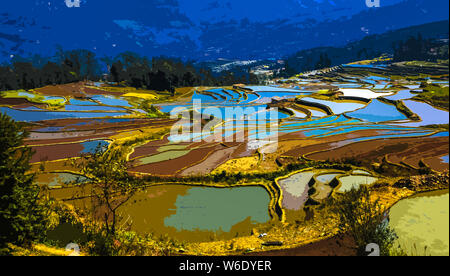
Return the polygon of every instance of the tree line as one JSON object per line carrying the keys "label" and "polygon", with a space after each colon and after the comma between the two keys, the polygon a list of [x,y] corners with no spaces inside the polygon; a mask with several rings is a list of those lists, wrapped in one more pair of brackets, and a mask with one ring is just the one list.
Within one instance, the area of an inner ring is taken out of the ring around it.
{"label": "tree line", "polygon": [[410,61],[414,60],[425,61],[436,61],[440,59],[444,60],[449,58],[449,52],[448,43],[441,41],[429,39],[425,39],[418,33],[417,37],[411,36],[407,41],[401,41],[394,46],[394,61]]}
{"label": "tree line", "polygon": [[216,75],[208,68],[202,67],[198,68],[194,66],[192,62],[184,62],[175,58],[159,57],[150,59],[130,52],[123,53],[114,58],[105,57],[98,59],[94,53],[87,50],[81,50],[63,51],[59,49],[54,57],[48,59],[36,58],[40,61],[17,58],[10,64],[0,66],[0,91],[24,89],[31,89],[48,85],[56,85],[90,80],[95,81],[103,79],[121,85],[160,91],[169,91],[173,93],[177,87],[206,86],[224,86],[239,83],[258,83],[258,78],[247,70],[235,71],[226,71]]}
{"label": "tree line", "polygon": [[116,58],[110,65],[110,70],[109,81],[138,88],[145,88],[153,90],[174,92],[174,88],[181,87],[206,86],[223,86],[232,85],[238,83],[258,83],[257,77],[248,71],[226,71],[219,74],[215,74],[208,68],[196,68],[192,63],[170,58],[163,57],[153,58],[151,60],[146,57],[141,57],[132,53],[123,53]]}
{"label": "tree line", "polygon": [[69,83],[85,80],[98,78],[100,75],[100,65],[93,52],[85,50],[81,50],[65,51],[59,50],[54,57],[48,59],[38,58],[34,57],[34,60],[20,58],[16,58],[11,64],[0,66],[0,91],[8,90],[31,89],[48,85],[53,85]]}

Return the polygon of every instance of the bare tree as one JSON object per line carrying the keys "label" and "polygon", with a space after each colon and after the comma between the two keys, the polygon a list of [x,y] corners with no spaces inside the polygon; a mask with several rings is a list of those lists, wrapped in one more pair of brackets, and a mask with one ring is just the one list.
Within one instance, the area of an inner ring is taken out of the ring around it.
{"label": "bare tree", "polygon": [[81,172],[92,180],[91,184],[92,212],[94,217],[100,217],[103,221],[108,235],[115,236],[117,229],[117,224],[119,219],[118,214],[118,209],[126,203],[135,193],[138,187],[138,181],[128,175],[127,170],[127,163],[122,153],[119,149],[114,149],[106,151],[100,144],[93,154],[82,155],[81,162],[77,162],[76,166],[81,169]]}

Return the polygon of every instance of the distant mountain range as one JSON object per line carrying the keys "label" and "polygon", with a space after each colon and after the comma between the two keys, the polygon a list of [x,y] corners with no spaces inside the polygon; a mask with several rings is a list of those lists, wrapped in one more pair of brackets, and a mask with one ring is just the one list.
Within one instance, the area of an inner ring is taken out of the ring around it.
{"label": "distant mountain range", "polygon": [[66,50],[75,49],[86,49],[94,52],[99,56],[114,56],[121,52],[131,51],[148,56],[167,55],[193,60],[214,60],[219,58],[247,60],[256,60],[282,57],[303,49],[326,46],[342,46],[361,39],[368,35],[385,33],[392,30],[448,19],[449,2],[445,0],[381,0],[381,8],[368,8],[363,0],[215,0],[110,0],[106,1],[82,0],[79,8],[68,8],[63,0],[25,0],[3,2],[0,14],[0,62],[8,61],[17,56],[29,56],[35,54],[51,56],[59,46]]}
{"label": "distant mountain range", "polygon": [[339,65],[366,59],[372,59],[378,57],[383,54],[393,54],[394,50],[394,45],[398,45],[400,42],[405,41],[412,37],[422,36],[423,39],[428,39],[448,41],[449,35],[449,21],[447,20],[410,27],[388,32],[378,35],[371,35],[364,38],[362,40],[350,43],[342,47],[319,47],[300,51],[292,55],[285,59],[286,63],[292,69],[298,72],[313,70],[315,65],[319,61],[321,54],[326,54],[330,61],[332,66]]}

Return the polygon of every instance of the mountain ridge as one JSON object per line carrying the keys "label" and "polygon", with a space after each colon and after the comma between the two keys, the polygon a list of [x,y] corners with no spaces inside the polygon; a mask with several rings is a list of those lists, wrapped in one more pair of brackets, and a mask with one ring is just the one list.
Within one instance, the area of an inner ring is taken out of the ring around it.
{"label": "mountain ridge", "polygon": [[[207,1],[153,0],[144,2],[132,0],[125,6],[118,0],[108,1],[109,5],[102,5],[98,2],[83,0],[80,8],[66,8],[63,1],[50,0],[47,5],[44,1],[35,1],[28,14],[23,12],[23,4],[13,2],[3,5],[7,12],[0,13],[0,61],[7,61],[16,56],[26,56],[36,54],[47,56],[53,55],[58,45],[65,49],[87,49],[94,52],[99,56],[114,56],[121,52],[132,51],[149,57],[162,55],[179,57],[183,59],[208,60],[220,58],[235,59],[256,59],[279,58],[299,50],[325,46],[342,46],[369,35],[440,20],[448,20],[448,1],[440,0],[404,0],[383,1],[380,8],[366,8],[364,0],[340,1],[318,1],[282,0],[280,7],[270,4],[274,1],[265,0],[258,6],[255,0],[241,1],[246,5],[236,6],[237,1]],[[274,15],[265,17],[271,10]]]}

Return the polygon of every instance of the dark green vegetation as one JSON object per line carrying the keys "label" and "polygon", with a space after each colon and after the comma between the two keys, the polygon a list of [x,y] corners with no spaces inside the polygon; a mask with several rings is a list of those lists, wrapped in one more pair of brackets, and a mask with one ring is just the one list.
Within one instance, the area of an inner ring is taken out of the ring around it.
{"label": "dark green vegetation", "polygon": [[38,57],[27,59],[16,58],[11,65],[0,66],[0,91],[24,89],[31,89],[45,86],[70,83],[87,80],[96,81],[102,79],[102,67],[108,67],[108,80],[121,85],[160,91],[168,91],[174,94],[177,87],[205,86],[222,86],[240,83],[258,83],[257,77],[247,71],[225,71],[219,74],[215,74],[209,69],[195,67],[190,63],[175,59],[161,57],[150,60],[145,57],[141,57],[136,54],[129,52],[121,54],[114,58],[103,58],[99,59],[91,52],[86,50],[60,51],[53,58],[49,59]]}
{"label": "dark green vegetation", "polygon": [[169,117],[169,114],[164,113],[150,103],[152,101],[146,100],[140,104],[140,109],[146,111],[148,117],[153,118],[158,118]]}
{"label": "dark green vegetation", "polygon": [[[286,58],[286,70],[283,74],[289,77],[298,73],[318,69],[322,66],[315,66],[322,63],[324,53],[330,61],[330,66],[335,66],[365,59],[372,59],[380,56],[385,53],[393,55],[397,52],[397,60],[411,60],[423,58],[425,60],[448,59],[448,43],[438,40],[443,37],[448,38],[449,27],[448,26],[448,21],[442,21],[398,30],[379,35],[370,35],[359,41],[350,43],[344,47],[323,47],[304,50]],[[416,38],[418,34],[422,34],[419,45],[421,46],[416,46],[417,42]],[[417,47],[423,49],[419,52],[414,52]]]}
{"label": "dark green vegetation", "polygon": [[447,130],[448,132],[449,128],[449,124],[442,124],[438,125],[428,125],[423,127],[434,129],[440,129]]}
{"label": "dark green vegetation", "polygon": [[8,90],[31,89],[48,85],[52,85],[70,83],[90,79],[97,79],[100,74],[100,66],[98,62],[95,58],[95,54],[89,51],[83,50],[68,51],[64,53],[61,49],[55,56],[56,61],[52,61],[39,58],[31,61],[23,59],[17,59],[11,66],[0,66],[0,91]]}
{"label": "dark green vegetation", "polygon": [[394,243],[397,238],[395,232],[384,223],[386,209],[385,211],[378,201],[371,200],[369,189],[365,186],[361,186],[359,189],[355,189],[331,199],[330,203],[333,209],[340,218],[341,225],[340,229],[351,235],[355,242],[358,250],[358,255],[367,255],[366,246],[373,243],[379,245],[381,256],[390,256]]}
{"label": "dark green vegetation", "polygon": [[223,86],[232,85],[238,83],[253,83],[257,82],[257,78],[253,74],[246,72],[224,72],[218,75],[214,75],[211,70],[203,68],[197,69],[192,64],[183,62],[179,60],[164,58],[153,58],[151,61],[145,57],[140,57],[135,54],[129,53],[119,55],[112,63],[110,71],[110,81],[118,83],[123,83],[126,85],[138,88],[146,87],[144,88],[160,91],[169,91],[173,93],[175,88],[180,87],[207,86]]}
{"label": "dark green vegetation", "polygon": [[0,255],[8,254],[8,244],[19,245],[25,245],[37,240],[41,240],[45,235],[48,223],[48,202],[45,204],[40,195],[40,190],[38,186],[33,183],[34,175],[27,174],[30,168],[29,161],[32,155],[31,149],[23,146],[23,140],[27,137],[28,133],[18,124],[5,115],[0,113],[0,130],[1,134],[0,139]]}
{"label": "dark green vegetation", "polygon": [[421,87],[423,88],[423,92],[414,97],[414,99],[417,99],[431,104],[435,106],[443,108],[447,110],[449,109],[449,87],[442,87],[438,85],[437,85],[422,83]]}
{"label": "dark green vegetation", "polygon": [[316,64],[315,68],[313,69],[320,69],[327,68],[331,67],[332,63],[327,53],[323,53],[325,54],[320,54],[319,60]]}
{"label": "dark green vegetation", "polygon": [[441,41],[437,41],[432,39],[424,39],[419,33],[416,37],[411,36],[411,37],[405,41],[401,41],[397,43],[394,48],[394,61],[410,61],[414,60],[425,61],[435,61],[439,59],[445,60],[449,58],[449,49],[448,44]]}

